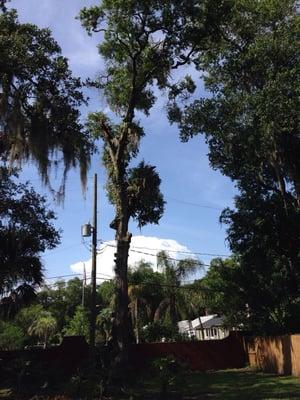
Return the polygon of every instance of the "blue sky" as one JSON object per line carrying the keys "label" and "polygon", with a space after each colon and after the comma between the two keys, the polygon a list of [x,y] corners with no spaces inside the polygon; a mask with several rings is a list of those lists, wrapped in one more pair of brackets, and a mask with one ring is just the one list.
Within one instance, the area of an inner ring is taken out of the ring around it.
{"label": "blue sky", "polygon": [[[226,234],[225,227],[220,227],[219,220],[220,211],[225,207],[232,205],[235,192],[233,184],[230,180],[210,168],[207,156],[208,149],[203,138],[199,136],[186,143],[180,142],[176,126],[169,126],[165,113],[166,99],[160,96],[149,117],[139,116],[147,136],[142,141],[139,157],[156,166],[162,180],[161,188],[167,202],[165,213],[158,226],[149,225],[139,230],[133,222],[129,228],[133,234],[174,240],[191,251],[204,253],[229,254],[225,241]],[[90,258],[89,252],[81,242],[80,229],[82,224],[91,220],[92,204],[92,176],[97,171],[99,179],[99,222],[99,237],[105,241],[114,239],[114,231],[109,228],[109,224],[113,217],[113,208],[108,204],[103,188],[105,181],[105,172],[101,164],[100,155],[95,155],[89,175],[86,199],[83,199],[78,171],[72,171],[69,175],[64,206],[60,207],[54,204],[48,191],[41,187],[35,166],[27,166],[23,168],[22,179],[29,179],[37,190],[47,196],[50,206],[55,209],[57,216],[56,227],[63,229],[61,246],[44,254],[43,258],[47,276],[71,274],[70,265]],[[32,22],[41,27],[49,27],[63,50],[63,55],[68,58],[74,75],[93,78],[101,70],[103,65],[96,48],[100,37],[89,37],[81,27],[79,21],[74,19],[82,7],[96,4],[91,0],[86,1],[76,0],[69,1],[49,0],[12,0],[11,6],[17,8],[21,22]],[[90,100],[89,106],[82,111],[84,116],[90,111],[106,109],[104,100],[97,91],[88,93]],[[200,76],[197,83],[199,84],[198,92],[204,94]],[[207,264],[211,256],[199,256]]]}

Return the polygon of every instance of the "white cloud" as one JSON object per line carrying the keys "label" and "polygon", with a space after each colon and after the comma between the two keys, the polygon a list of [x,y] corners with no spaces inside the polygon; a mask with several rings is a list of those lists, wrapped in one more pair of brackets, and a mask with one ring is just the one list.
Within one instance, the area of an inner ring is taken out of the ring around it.
{"label": "white cloud", "polygon": [[[159,251],[164,250],[169,253],[170,257],[178,259],[188,255],[180,252],[190,252],[186,246],[182,245],[176,241],[171,239],[163,239],[155,237],[139,236],[133,236],[131,242],[129,257],[129,265],[133,267],[140,261],[143,260],[152,264],[154,270],[157,270],[156,256]],[[116,250],[115,245],[115,241],[109,241],[101,245],[99,253],[97,257],[97,274],[98,278],[103,279],[114,276],[114,254]],[[78,262],[70,266],[71,270],[76,273],[83,273],[83,269],[85,264],[86,274],[88,278],[91,274],[91,266],[92,262],[90,258],[89,260]],[[188,256],[192,256],[190,253]]]}

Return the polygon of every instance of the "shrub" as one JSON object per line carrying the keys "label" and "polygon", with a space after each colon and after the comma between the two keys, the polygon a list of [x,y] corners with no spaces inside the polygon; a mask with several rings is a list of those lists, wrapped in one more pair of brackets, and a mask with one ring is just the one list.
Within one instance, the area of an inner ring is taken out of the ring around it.
{"label": "shrub", "polygon": [[17,350],[22,348],[25,340],[23,333],[21,329],[15,325],[13,323],[0,321],[0,350]]}
{"label": "shrub", "polygon": [[171,389],[172,388],[176,388],[176,386],[183,383],[183,371],[184,373],[183,365],[178,362],[175,358],[171,356],[159,358],[153,361],[152,366],[152,370],[155,376],[158,380],[159,384],[160,395],[162,399],[166,399]]}

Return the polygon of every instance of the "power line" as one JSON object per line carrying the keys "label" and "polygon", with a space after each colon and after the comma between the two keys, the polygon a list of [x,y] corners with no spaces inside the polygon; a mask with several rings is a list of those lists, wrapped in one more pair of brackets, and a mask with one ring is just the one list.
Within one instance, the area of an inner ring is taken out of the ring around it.
{"label": "power line", "polygon": [[150,248],[138,246],[132,246],[133,249],[142,249],[156,251],[160,251],[173,252],[182,254],[201,255],[205,256],[224,257],[230,257],[230,255],[226,254],[227,255],[223,254],[208,253],[196,252],[189,251],[171,250],[152,248]]}
{"label": "power line", "polygon": [[[136,285],[145,286],[154,286],[171,288],[175,289],[194,290],[195,290],[195,288],[191,286],[185,286],[185,285],[194,283],[192,282],[194,281],[182,281],[179,283],[184,284],[183,286],[179,285],[173,285],[161,283],[153,282],[140,282]],[[108,277],[99,277],[97,272],[97,280],[107,281],[111,281],[114,277],[109,275],[103,274],[100,275],[105,275]],[[215,290],[203,287],[201,288],[197,288],[197,290],[211,292],[215,292],[219,293],[220,291]],[[40,286],[47,288],[57,286],[57,281],[56,283],[48,284],[46,283]],[[85,280],[91,280],[91,277],[87,277],[84,279],[85,278],[80,279],[81,282]],[[71,275],[65,275],[59,277],[69,276]],[[48,279],[52,279],[56,277],[51,277],[53,278],[46,278]]]}
{"label": "power line", "polygon": [[[132,249],[142,249],[152,251],[158,251],[156,252],[162,251],[183,254],[198,255],[216,257],[231,257],[231,255],[229,254],[207,253],[203,252],[191,251],[185,251],[168,249],[156,248],[150,248],[142,246],[131,246],[129,251],[135,251]],[[84,241],[80,241],[82,242],[78,243],[59,249],[55,250],[51,250],[43,253],[43,255],[50,256],[70,249],[76,247],[80,244],[83,244],[85,248],[89,251],[92,251],[89,247],[89,243],[88,243]],[[101,254],[105,249],[108,246],[112,247],[116,247],[116,245],[109,244],[101,239],[99,239],[98,242],[105,245],[101,249],[97,251],[97,254]],[[145,253],[143,254],[151,255],[155,256],[156,255]],[[174,260],[179,261],[179,260],[174,259]]]}
{"label": "power line", "polygon": [[83,274],[81,273],[73,273],[75,274],[60,275],[61,276],[46,277],[45,279],[49,280],[50,279],[58,279],[67,277],[78,276]]}
{"label": "power line", "polygon": [[[129,251],[137,253],[154,257],[157,257],[157,254],[150,253],[137,250],[135,250],[131,248],[129,248]],[[178,262],[183,260],[178,259],[168,256],[166,256],[167,259]],[[115,248],[118,246],[111,244],[107,244],[107,246]],[[201,265],[204,266],[210,267],[210,265],[209,264],[205,264],[201,262]]]}
{"label": "power line", "polygon": [[[43,284],[39,285],[43,288],[55,287],[60,282],[58,281],[57,281],[53,283],[49,283],[45,282]],[[101,277],[97,276],[97,280],[107,281],[111,281],[113,278],[112,276],[111,278],[105,277]],[[80,282],[91,280],[91,277],[87,277],[85,278],[78,278]],[[50,278],[45,278],[48,279],[52,279]]]}
{"label": "power line", "polygon": [[71,245],[63,248],[52,251],[53,250],[48,251],[43,253],[43,255],[50,256],[50,255],[65,251],[78,246],[78,245],[82,243],[77,243],[72,245]]}
{"label": "power line", "polygon": [[197,203],[191,202],[186,201],[182,200],[167,196],[167,199],[169,199],[176,202],[184,204],[198,207],[203,208],[211,209],[221,211],[224,209],[220,207],[218,207],[205,205]]}
{"label": "power line", "polygon": [[[206,253],[202,252],[190,251],[184,251],[168,249],[156,248],[150,248],[142,246],[130,246],[130,247],[129,251],[133,251],[133,249],[142,249],[151,251],[155,251],[159,252],[160,251],[176,253],[182,254],[199,255],[205,256],[220,257],[231,257],[231,255],[229,254]],[[116,247],[116,245],[109,244],[100,239],[99,241],[101,244],[105,244],[105,246],[111,246]]]}
{"label": "power line", "polygon": [[[153,254],[149,253],[136,250],[132,249],[129,249],[129,251],[130,251],[141,254],[157,257],[157,254]],[[167,259],[178,262],[183,260],[178,259],[168,256],[166,256]],[[202,266],[208,266],[208,267],[211,265],[201,263]]]}

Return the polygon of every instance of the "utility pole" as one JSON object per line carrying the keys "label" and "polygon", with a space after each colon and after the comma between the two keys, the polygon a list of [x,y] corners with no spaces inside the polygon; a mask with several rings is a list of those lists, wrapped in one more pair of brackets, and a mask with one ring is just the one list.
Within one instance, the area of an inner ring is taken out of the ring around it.
{"label": "utility pole", "polygon": [[85,263],[83,263],[83,273],[82,290],[82,307],[84,307],[85,298],[85,294],[86,278],[86,274]]}
{"label": "utility pole", "polygon": [[97,174],[94,174],[94,190],[93,213],[92,237],[92,260],[91,283],[91,309],[90,332],[90,346],[92,354],[94,354],[95,341],[96,319],[96,267],[97,259],[96,261],[97,255]]}

